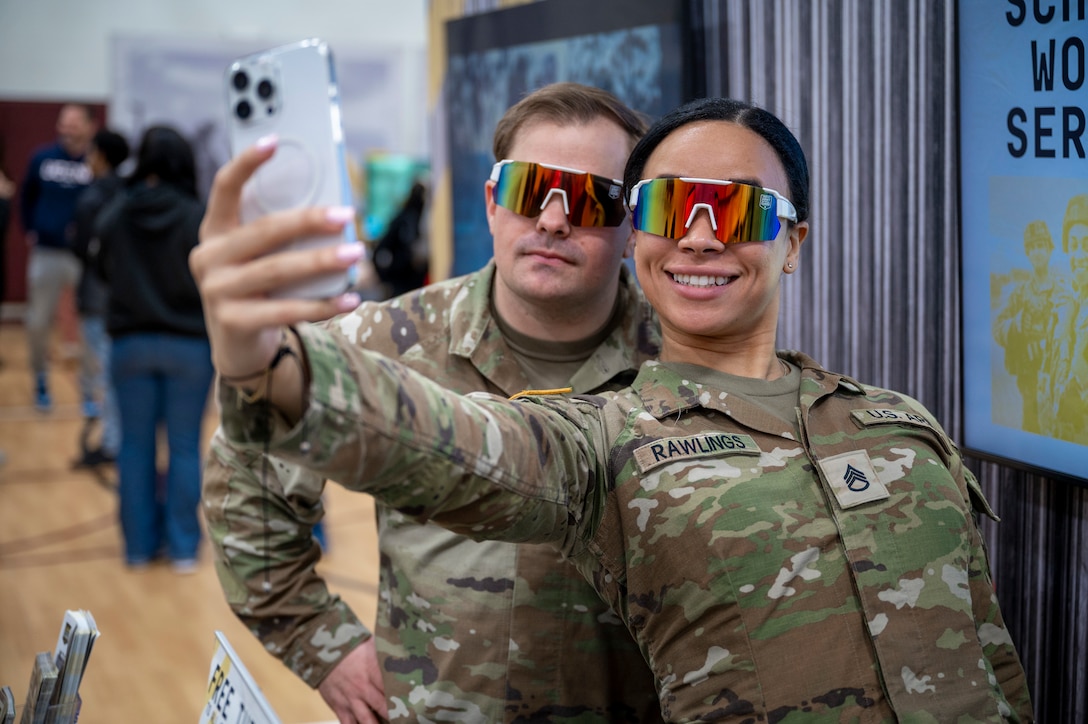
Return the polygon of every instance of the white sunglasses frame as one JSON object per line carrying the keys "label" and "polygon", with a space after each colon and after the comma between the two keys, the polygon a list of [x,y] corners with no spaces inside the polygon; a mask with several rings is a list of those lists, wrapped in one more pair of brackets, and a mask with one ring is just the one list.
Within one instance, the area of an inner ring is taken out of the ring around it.
{"label": "white sunglasses frame", "polygon": [[[640,180],[632,189],[629,196],[628,208],[633,212],[637,205],[640,187],[653,181],[673,179],[691,183],[699,183],[726,186],[735,184],[749,186],[754,186],[754,184],[724,180],[689,177],[661,177],[657,178]],[[790,201],[777,191],[766,187],[759,187],[765,192],[771,194],[777,199],[776,210],[776,216],[791,222],[797,222],[797,214],[796,209]],[[713,210],[709,204],[701,202],[694,205],[684,227],[685,231],[689,229],[699,209],[704,208],[708,213],[713,230],[717,232],[717,221]]]}

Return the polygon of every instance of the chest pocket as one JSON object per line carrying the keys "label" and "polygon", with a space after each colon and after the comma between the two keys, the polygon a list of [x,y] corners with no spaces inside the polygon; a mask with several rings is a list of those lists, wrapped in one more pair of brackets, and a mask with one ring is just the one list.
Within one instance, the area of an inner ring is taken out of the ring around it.
{"label": "chest pocket", "polygon": [[899,409],[866,408],[851,410],[851,417],[862,430],[855,442],[867,451],[883,483],[892,489],[899,480],[912,480],[915,486],[926,483],[924,488],[935,494],[943,490],[942,495],[955,503],[957,507],[971,507],[970,494],[957,479],[952,470],[960,465],[956,447],[939,428],[924,416]]}

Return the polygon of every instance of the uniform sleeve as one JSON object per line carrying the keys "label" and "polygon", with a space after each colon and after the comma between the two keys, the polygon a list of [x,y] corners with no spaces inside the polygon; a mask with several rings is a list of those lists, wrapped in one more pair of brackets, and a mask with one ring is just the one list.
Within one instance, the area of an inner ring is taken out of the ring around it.
{"label": "uniform sleeve", "polygon": [[[1025,673],[1001,613],[987,558],[983,537],[973,517],[969,517],[971,558],[968,572],[975,623],[980,643],[1014,715],[1008,720],[1024,723],[1035,721]],[[953,472],[965,480],[975,512],[993,515],[976,478],[962,463],[962,458],[956,453]]]}
{"label": "uniform sleeve", "polygon": [[387,505],[421,521],[432,521],[468,538],[554,544],[568,554],[581,547],[579,541],[595,524],[596,499],[605,466],[596,451],[603,449],[594,411],[560,400],[551,405],[511,401],[480,393],[464,396],[447,391],[425,377],[385,357],[354,347],[327,331],[307,325],[298,329],[309,369],[309,397],[303,419],[292,430],[257,405],[245,406],[231,388],[221,389],[222,426],[228,438],[243,447],[258,448],[268,440],[275,454],[354,490],[369,492]]}
{"label": "uniform sleeve", "polygon": [[346,653],[370,637],[370,633],[343,600],[331,594],[315,569],[321,550],[312,535],[312,528],[322,515],[321,497],[324,481],[316,475],[265,455],[262,451],[240,450],[231,445],[219,430],[213,438],[204,471],[202,505],[215,559],[216,571],[230,607],[270,653],[279,658],[312,688],[317,686]]}
{"label": "uniform sleeve", "polygon": [[1012,710],[1009,714],[1009,721],[1025,723],[1035,721],[1025,673],[1001,613],[987,558],[984,540],[976,521],[977,515],[985,515],[995,521],[1000,521],[985,497],[975,476],[965,465],[961,453],[930,411],[918,401],[905,395],[899,396],[917,413],[925,417],[943,440],[947,451],[947,467],[958,486],[971,513],[967,518],[969,539],[966,543],[970,554],[968,565],[968,577],[975,628],[984,653],[994,672],[996,679]]}

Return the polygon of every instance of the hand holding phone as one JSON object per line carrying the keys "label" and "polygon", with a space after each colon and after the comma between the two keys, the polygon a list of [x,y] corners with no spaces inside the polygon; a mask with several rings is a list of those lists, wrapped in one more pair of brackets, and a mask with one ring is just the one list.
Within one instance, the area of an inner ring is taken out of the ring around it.
{"label": "hand holding phone", "polygon": [[[274,155],[260,167],[243,188],[241,213],[244,224],[273,212],[308,206],[354,206],[340,116],[339,96],[331,50],[322,40],[311,39],[243,57],[230,64],[226,74],[228,131],[232,156],[273,133],[279,138]],[[344,272],[320,277],[275,292],[280,297],[330,298],[349,290],[358,282],[356,266]],[[342,234],[300,238],[287,248],[299,249],[358,242],[353,224],[345,224]]]}

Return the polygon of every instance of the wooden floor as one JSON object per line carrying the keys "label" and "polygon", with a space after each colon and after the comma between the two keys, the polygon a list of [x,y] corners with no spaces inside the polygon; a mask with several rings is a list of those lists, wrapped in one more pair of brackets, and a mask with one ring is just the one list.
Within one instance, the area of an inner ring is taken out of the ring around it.
{"label": "wooden floor", "polygon": [[[0,684],[12,687],[20,711],[36,652],[53,650],[65,608],[90,609],[102,633],[94,648],[80,691],[83,701],[80,724],[145,722],[195,724],[204,704],[216,629],[223,631],[285,724],[334,720],[321,698],[267,653],[234,617],[224,601],[205,542],[197,573],[182,577],[163,564],[141,573],[129,572],[122,563],[113,469],[103,481],[88,471],[73,470],[81,427],[76,369],[72,362],[54,361],[52,376],[54,411],[42,415],[33,408],[23,328],[8,322],[0,328],[0,450],[7,459],[0,466],[0,652]],[[377,562],[372,502],[368,497],[330,486],[327,494],[329,550],[321,569],[332,588],[351,604],[367,624],[373,619]],[[210,406],[205,425],[205,441],[215,428]]]}

